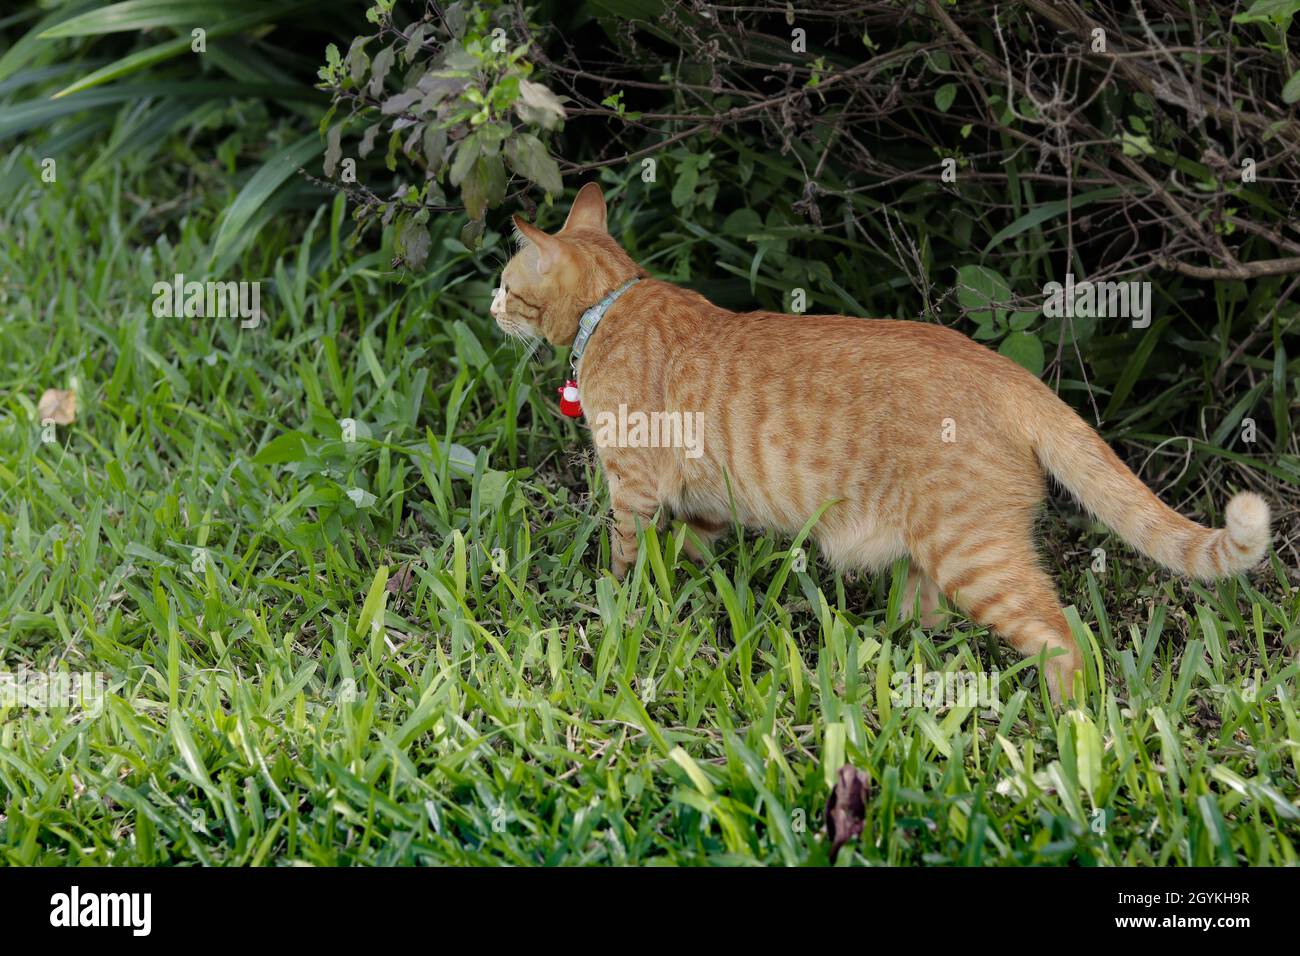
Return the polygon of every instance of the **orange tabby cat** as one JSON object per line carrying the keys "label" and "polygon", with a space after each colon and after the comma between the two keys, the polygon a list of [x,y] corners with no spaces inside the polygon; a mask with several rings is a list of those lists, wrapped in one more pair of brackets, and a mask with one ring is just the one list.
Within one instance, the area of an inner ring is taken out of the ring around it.
{"label": "orange tabby cat", "polygon": [[613,572],[621,579],[637,556],[637,526],[664,512],[681,517],[704,542],[723,532],[734,514],[743,525],[794,535],[824,503],[832,502],[813,530],[821,551],[836,567],[878,569],[903,555],[910,557],[909,608],[919,602],[925,625],[934,624],[940,591],[978,623],[991,627],[1027,656],[1046,650],[1049,686],[1055,699],[1070,695],[1082,659],[1034,547],[1033,522],[1050,472],[1091,511],[1139,551],[1177,573],[1207,580],[1232,575],[1259,562],[1270,546],[1269,507],[1256,493],[1240,492],[1226,505],[1224,530],[1206,529],[1166,507],[1085,422],[1029,371],[952,330],[934,324],[829,316],[731,313],[695,293],[649,277],[607,232],[604,198],[595,183],[583,186],[561,231],[551,236],[514,217],[526,245],[507,263],[492,314],[506,333],[573,345],[582,312],[637,276],[597,324],[577,367],[581,409],[589,423],[635,412],[697,414],[702,427],[697,448],[648,447],[645,440],[597,443],[614,513]]}

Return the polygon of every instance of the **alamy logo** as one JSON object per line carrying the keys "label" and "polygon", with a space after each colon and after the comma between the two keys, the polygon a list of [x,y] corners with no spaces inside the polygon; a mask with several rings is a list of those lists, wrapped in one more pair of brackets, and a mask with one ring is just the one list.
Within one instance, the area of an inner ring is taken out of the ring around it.
{"label": "alamy logo", "polygon": [[50,926],[64,928],[89,927],[130,927],[136,937],[148,936],[151,931],[151,893],[81,893],[78,886],[73,885],[69,893],[59,893],[51,896]]}
{"label": "alamy logo", "polygon": [[940,671],[929,671],[922,673],[918,666],[914,672],[898,671],[891,676],[891,698],[893,705],[902,708],[922,708],[932,710],[957,707],[982,708],[980,716],[996,716],[1001,706],[999,690],[1000,684],[1000,672]]}
{"label": "alamy logo", "polygon": [[1085,280],[1076,284],[1072,273],[1067,273],[1065,283],[1049,282],[1043,288],[1044,301],[1043,314],[1048,317],[1067,317],[1130,318],[1132,327],[1142,329],[1150,326],[1151,285],[1144,281],[1120,282],[1105,281],[1093,282]]}
{"label": "alamy logo", "polygon": [[15,672],[0,671],[0,708],[15,707],[28,707],[41,710],[59,708],[79,709],[93,716],[98,716],[101,712],[108,685],[107,675],[101,672],[77,672],[23,670]]}
{"label": "alamy logo", "polygon": [[152,292],[154,296],[153,315],[159,318],[202,317],[217,318],[240,317],[240,328],[256,328],[260,321],[260,282],[247,282],[185,281],[184,274],[176,273],[172,282],[160,281],[153,285]]}
{"label": "alamy logo", "polygon": [[603,411],[594,416],[593,437],[597,447],[644,448],[683,448],[687,458],[699,458],[703,452],[703,412],[629,411],[626,403],[620,403],[617,412]]}

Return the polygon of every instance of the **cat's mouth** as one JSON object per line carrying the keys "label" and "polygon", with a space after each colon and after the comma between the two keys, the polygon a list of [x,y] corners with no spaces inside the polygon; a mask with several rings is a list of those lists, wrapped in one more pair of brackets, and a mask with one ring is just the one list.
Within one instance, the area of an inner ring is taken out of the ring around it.
{"label": "cat's mouth", "polygon": [[504,316],[496,317],[497,324],[508,337],[526,341],[537,337],[535,332],[525,324]]}

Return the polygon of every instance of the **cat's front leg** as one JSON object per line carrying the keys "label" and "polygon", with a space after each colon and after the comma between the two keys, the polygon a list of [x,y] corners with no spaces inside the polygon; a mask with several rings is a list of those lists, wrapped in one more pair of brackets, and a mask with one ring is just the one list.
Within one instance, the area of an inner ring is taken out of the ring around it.
{"label": "cat's front leg", "polygon": [[613,526],[611,536],[611,570],[617,580],[622,580],[636,560],[639,548],[637,529],[655,523],[658,500],[648,475],[644,476],[639,471],[619,467],[618,463],[606,460],[605,464],[613,514]]}

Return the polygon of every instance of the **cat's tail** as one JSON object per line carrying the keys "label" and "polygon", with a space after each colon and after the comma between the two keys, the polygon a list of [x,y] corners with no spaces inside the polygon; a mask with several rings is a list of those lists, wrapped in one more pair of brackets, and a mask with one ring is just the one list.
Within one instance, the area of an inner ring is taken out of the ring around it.
{"label": "cat's tail", "polygon": [[1232,575],[1258,564],[1267,553],[1271,539],[1269,507],[1262,497],[1252,492],[1240,492],[1230,499],[1224,512],[1225,528],[1212,530],[1185,518],[1164,504],[1122,461],[1096,431],[1047,388],[1043,389],[1050,402],[1040,415],[1027,416],[1033,444],[1040,463],[1091,512],[1137,550],[1176,573],[1207,581]]}

